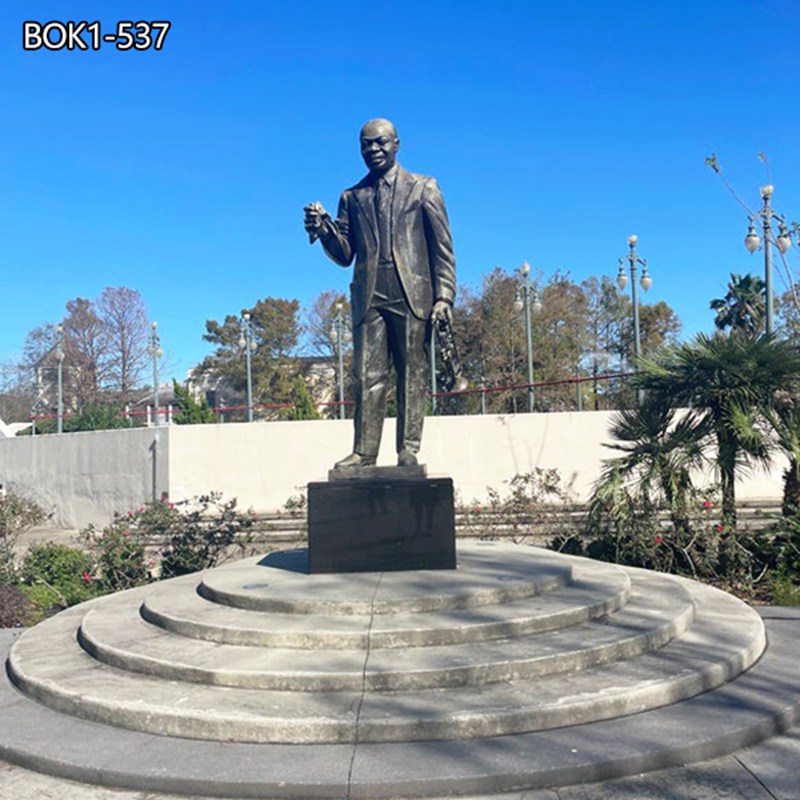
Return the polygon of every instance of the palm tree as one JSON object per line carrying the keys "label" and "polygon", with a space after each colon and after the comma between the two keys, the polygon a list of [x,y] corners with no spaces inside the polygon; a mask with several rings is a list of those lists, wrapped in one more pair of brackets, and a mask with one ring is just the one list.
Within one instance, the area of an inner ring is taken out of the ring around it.
{"label": "palm tree", "polygon": [[732,333],[753,337],[763,329],[766,306],[765,301],[765,283],[761,278],[748,274],[742,276],[732,272],[727,291],[726,297],[713,299],[710,303],[710,308],[716,312],[715,325],[718,330],[730,328]]}
{"label": "palm tree", "polygon": [[800,512],[800,398],[797,394],[785,393],[778,393],[774,407],[767,410],[766,419],[775,435],[778,445],[787,457],[789,464],[783,475],[783,491],[782,512],[784,516],[791,516]]}
{"label": "palm tree", "polygon": [[755,462],[767,463],[770,457],[771,442],[764,424],[767,414],[774,411],[776,392],[793,388],[800,378],[800,354],[795,347],[765,334],[757,337],[729,336],[717,331],[712,337],[701,333],[691,342],[665,351],[653,361],[642,360],[643,371],[636,382],[656,400],[674,408],[689,407],[686,419],[687,431],[702,449],[715,444],[714,460],[721,484],[723,525],[733,528],[736,520],[735,479],[740,470]]}
{"label": "palm tree", "polygon": [[646,396],[640,407],[621,411],[612,420],[610,432],[615,442],[607,446],[624,454],[620,457],[606,461],[601,481],[614,481],[618,476],[627,480],[633,479],[639,494],[646,506],[654,509],[658,504],[658,497],[663,498],[669,510],[674,530],[689,532],[688,501],[692,486],[690,471],[701,463],[702,451],[694,421],[677,413],[675,409],[654,394]]}

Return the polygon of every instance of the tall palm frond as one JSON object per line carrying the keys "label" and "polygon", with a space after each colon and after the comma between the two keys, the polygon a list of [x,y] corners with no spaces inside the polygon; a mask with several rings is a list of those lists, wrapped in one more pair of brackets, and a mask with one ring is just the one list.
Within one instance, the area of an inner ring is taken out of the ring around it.
{"label": "tall palm frond", "polygon": [[643,370],[636,382],[655,401],[672,408],[690,407],[687,430],[695,432],[699,445],[707,447],[709,434],[717,447],[714,458],[719,475],[723,498],[723,516],[731,523],[735,523],[735,476],[742,467],[752,463],[766,463],[769,459],[769,446],[757,434],[767,412],[773,408],[776,392],[795,386],[800,378],[800,353],[791,345],[767,335],[752,338],[727,336],[719,332],[711,336],[700,334],[693,341],[665,351],[655,361],[642,360]]}
{"label": "tall palm frond", "polygon": [[690,413],[678,412],[655,396],[646,397],[640,408],[620,411],[612,421],[610,431],[615,441],[607,446],[623,454],[606,462],[601,480],[609,480],[614,472],[633,484],[644,502],[653,507],[662,498],[669,507],[675,527],[684,527],[687,523],[687,498],[692,487],[691,470],[701,464],[703,459],[703,442],[710,432],[704,429],[702,420],[698,420]]}
{"label": "tall palm frond", "polygon": [[800,397],[795,393],[779,393],[773,408],[769,409],[765,416],[767,421],[775,435],[777,444],[789,460],[789,465],[784,474],[784,479],[782,511],[785,516],[796,514],[800,509]]}

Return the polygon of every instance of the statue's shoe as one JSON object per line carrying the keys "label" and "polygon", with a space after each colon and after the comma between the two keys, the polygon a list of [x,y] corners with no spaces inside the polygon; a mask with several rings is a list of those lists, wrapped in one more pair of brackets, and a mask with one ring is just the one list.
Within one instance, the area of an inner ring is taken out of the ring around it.
{"label": "statue's shoe", "polygon": [[398,466],[404,467],[411,466],[418,466],[418,461],[417,456],[409,450],[405,449],[398,454]]}
{"label": "statue's shoe", "polygon": [[334,469],[346,469],[350,468],[374,466],[376,463],[376,457],[364,455],[354,452],[343,459],[335,463]]}

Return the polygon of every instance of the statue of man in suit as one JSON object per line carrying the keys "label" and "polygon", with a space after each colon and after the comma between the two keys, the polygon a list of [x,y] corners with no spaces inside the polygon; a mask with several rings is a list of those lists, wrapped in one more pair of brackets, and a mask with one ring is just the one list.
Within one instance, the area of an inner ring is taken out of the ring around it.
{"label": "statue of man in suit", "polygon": [[312,242],[318,237],[328,257],[347,268],[355,258],[351,295],[354,349],[353,370],[355,385],[355,432],[353,452],[334,466],[338,468],[355,468],[376,464],[384,418],[390,357],[397,375],[397,465],[416,466],[424,419],[427,390],[428,343],[432,324],[442,317],[451,318],[455,291],[455,263],[446,210],[435,179],[407,172],[395,162],[400,143],[394,124],[382,118],[368,121],[360,131],[360,150],[369,172],[360,182],[342,193],[335,221],[316,203],[305,207],[305,227]]}

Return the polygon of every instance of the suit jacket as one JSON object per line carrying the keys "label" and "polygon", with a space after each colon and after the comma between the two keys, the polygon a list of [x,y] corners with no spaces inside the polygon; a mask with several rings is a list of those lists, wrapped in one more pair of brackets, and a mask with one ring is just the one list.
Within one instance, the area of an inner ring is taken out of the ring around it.
{"label": "suit jacket", "polygon": [[[455,296],[455,263],[451,236],[445,207],[439,187],[433,178],[411,173],[398,166],[392,205],[392,251],[400,282],[410,309],[418,319],[428,319],[434,301],[444,300],[452,304]],[[354,275],[351,284],[351,305],[354,325],[361,322],[370,306],[375,287],[379,254],[378,227],[374,203],[374,186],[370,175],[341,194],[336,220],[325,225],[320,237],[324,248],[329,257],[341,266],[349,266],[355,257]]]}

